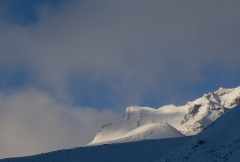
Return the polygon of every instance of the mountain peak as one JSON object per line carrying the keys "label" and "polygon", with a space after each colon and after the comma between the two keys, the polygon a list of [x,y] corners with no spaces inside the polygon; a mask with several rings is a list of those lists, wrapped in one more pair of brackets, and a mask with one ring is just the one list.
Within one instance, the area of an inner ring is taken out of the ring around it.
{"label": "mountain peak", "polygon": [[193,137],[184,144],[174,150],[171,151],[160,159],[155,161],[161,162],[164,161],[194,161],[198,162],[203,161],[218,161],[224,162],[229,161],[234,162],[239,161],[240,157],[240,128],[239,130],[240,122],[240,117],[239,119],[240,111],[240,104],[228,113],[215,121],[214,123],[204,131]]}
{"label": "mountain peak", "polygon": [[216,91],[213,93],[219,96],[221,96],[229,93],[235,90],[236,89],[226,89],[222,87],[221,87]]}
{"label": "mountain peak", "polygon": [[139,107],[137,106],[131,105],[126,108],[126,112],[138,111],[139,109]]}
{"label": "mountain peak", "polygon": [[[103,126],[101,130],[90,144],[107,143],[124,142],[128,141],[142,140],[147,138],[151,138],[154,136],[144,136],[149,133],[149,128],[151,128],[150,134],[159,134],[158,129],[156,129],[158,124],[165,123],[165,126],[161,125],[162,131],[166,129],[166,124],[174,128],[175,131],[168,129],[170,131],[175,133],[170,137],[179,137],[179,134],[190,135],[194,135],[200,132],[206,128],[210,124],[218,118],[234,107],[240,103],[240,86],[236,88],[228,89],[221,87],[216,91],[205,94],[202,97],[191,102],[187,102],[187,104],[183,106],[166,105],[158,109],[147,107],[142,107],[131,105],[127,107],[124,116],[120,119]],[[166,136],[159,135],[154,137],[162,138],[166,138]],[[135,134],[137,132],[141,132],[141,130],[143,135],[140,136]],[[129,134],[132,137],[128,137]],[[129,132],[134,132],[133,134]]]}

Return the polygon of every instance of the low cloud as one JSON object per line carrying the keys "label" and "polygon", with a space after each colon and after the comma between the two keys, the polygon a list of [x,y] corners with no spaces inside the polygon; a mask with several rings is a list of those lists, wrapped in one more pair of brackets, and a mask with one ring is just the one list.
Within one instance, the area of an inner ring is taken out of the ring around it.
{"label": "low cloud", "polygon": [[116,119],[119,115],[109,110],[98,111],[92,108],[87,108],[75,107],[57,100],[58,99],[52,97],[47,93],[39,91],[35,89],[24,89],[26,90],[15,91],[7,93],[5,92],[0,92],[0,158],[3,158],[15,156],[23,156],[61,149],[83,146],[90,142],[94,137],[94,136],[103,124]]}

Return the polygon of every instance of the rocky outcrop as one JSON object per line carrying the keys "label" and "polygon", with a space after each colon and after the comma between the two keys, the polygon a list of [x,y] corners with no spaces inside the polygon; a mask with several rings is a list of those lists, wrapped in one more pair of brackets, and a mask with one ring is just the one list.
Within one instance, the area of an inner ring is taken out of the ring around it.
{"label": "rocky outcrop", "polygon": [[187,113],[185,114],[184,118],[181,122],[181,124],[182,124],[188,121],[190,117],[194,117],[198,112],[198,111],[201,106],[202,105],[192,105],[194,106],[190,106],[190,108],[189,108]]}

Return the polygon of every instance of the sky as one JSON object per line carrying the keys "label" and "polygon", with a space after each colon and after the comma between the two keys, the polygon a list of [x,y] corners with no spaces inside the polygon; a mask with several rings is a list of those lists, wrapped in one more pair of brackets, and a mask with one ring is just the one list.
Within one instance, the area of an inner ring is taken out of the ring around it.
{"label": "sky", "polygon": [[113,121],[122,116],[127,106],[134,105],[158,108],[167,104],[181,105],[198,98],[211,91],[216,91],[219,87],[232,88],[240,86],[240,18],[240,0],[191,1],[151,0],[147,1],[139,0],[91,0],[0,0],[0,158],[28,155],[60,149],[83,146],[90,142],[104,123]]}

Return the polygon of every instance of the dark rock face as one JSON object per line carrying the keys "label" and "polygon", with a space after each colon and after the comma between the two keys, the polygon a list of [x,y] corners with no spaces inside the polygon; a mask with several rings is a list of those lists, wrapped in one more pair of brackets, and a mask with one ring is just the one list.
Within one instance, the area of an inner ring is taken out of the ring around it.
{"label": "dark rock face", "polygon": [[235,104],[238,104],[236,105],[240,104],[240,97],[239,97],[235,99],[234,100]]}
{"label": "dark rock face", "polygon": [[239,105],[240,103],[240,97],[238,97],[234,99],[230,105],[232,106],[233,105]]}
{"label": "dark rock face", "polygon": [[198,112],[199,108],[203,105],[195,105],[191,106],[188,110],[188,113],[185,114],[184,118],[181,123],[182,124],[188,121],[190,117],[194,117]]}

